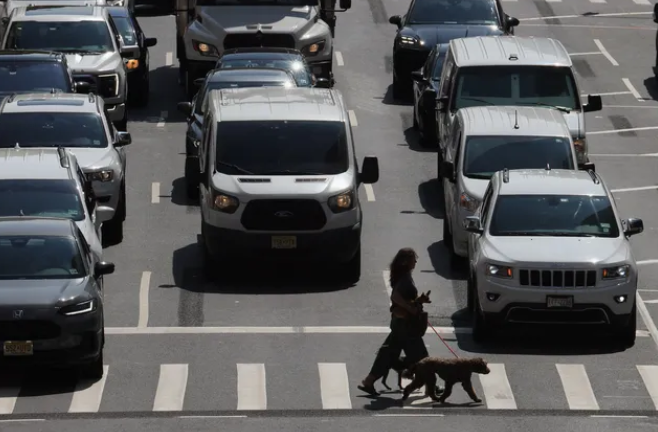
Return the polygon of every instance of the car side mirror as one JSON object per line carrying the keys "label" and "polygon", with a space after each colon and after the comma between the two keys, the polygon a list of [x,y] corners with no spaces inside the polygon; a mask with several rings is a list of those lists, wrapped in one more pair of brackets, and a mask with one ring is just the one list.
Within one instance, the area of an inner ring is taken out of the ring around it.
{"label": "car side mirror", "polygon": [[147,47],[151,47],[156,46],[158,41],[157,38],[146,38],[145,41],[145,46]]}
{"label": "car side mirror", "polygon": [[104,262],[99,262],[95,264],[94,269],[94,276],[98,277],[101,276],[114,273],[115,269],[115,265],[114,263]]}
{"label": "car side mirror", "polygon": [[74,82],[73,88],[76,93],[89,93],[91,90],[91,86],[88,82],[78,81],[79,82]]}
{"label": "car side mirror", "polygon": [[325,78],[316,78],[315,83],[315,87],[322,88],[331,88],[331,83],[329,79]]}
{"label": "car side mirror", "polygon": [[593,112],[602,110],[602,99],[600,95],[588,95],[587,100],[587,104],[584,104],[583,108],[583,112]]}
{"label": "car side mirror", "polygon": [[465,231],[476,234],[481,234],[483,231],[481,224],[480,218],[477,216],[467,216],[463,222],[463,226]]}
{"label": "car side mirror", "polygon": [[506,20],[506,21],[508,28],[512,28],[514,27],[519,26],[520,22],[518,18],[514,17],[510,17],[508,16]]}
{"label": "car side mirror", "polygon": [[378,158],[374,156],[365,156],[362,165],[361,173],[359,175],[359,183],[372,184],[377,182],[379,178],[379,171]]}
{"label": "car side mirror", "polygon": [[417,82],[420,82],[424,81],[424,78],[421,71],[419,70],[411,72],[411,76],[413,80]]}
{"label": "car side mirror", "polygon": [[447,96],[443,96],[438,99],[438,101],[437,110],[442,113],[446,113],[448,110],[448,105],[449,99]]}
{"label": "car side mirror", "polygon": [[431,88],[426,88],[423,92],[421,96],[423,105],[429,110],[433,110],[436,104],[436,95],[435,91]]}
{"label": "car side mirror", "polygon": [[595,168],[595,164],[592,162],[585,162],[587,163],[579,164],[578,166],[579,170],[589,171],[596,172]]}
{"label": "car side mirror", "polygon": [[115,143],[114,142],[115,147],[120,147],[128,145],[132,143],[132,141],[131,134],[127,132],[123,132],[119,131],[118,133],[117,131],[117,139]]}
{"label": "car side mirror", "polygon": [[177,108],[179,112],[183,113],[186,117],[190,117],[192,114],[192,103],[190,102],[180,102],[177,104]]}
{"label": "car side mirror", "polygon": [[205,78],[198,78],[193,81],[195,82],[193,82],[196,87],[200,87],[204,84],[205,80]]}
{"label": "car side mirror", "polygon": [[341,9],[350,9],[352,5],[352,1],[350,0],[340,0],[339,5]]}
{"label": "car side mirror", "polygon": [[396,25],[399,28],[403,27],[402,26],[402,17],[399,15],[394,15],[389,18],[389,23],[392,24]]}
{"label": "car side mirror", "polygon": [[96,208],[96,219],[103,223],[109,221],[114,217],[115,211],[114,209],[108,206],[100,206]]}
{"label": "car side mirror", "polygon": [[643,232],[644,228],[642,219],[636,218],[630,218],[624,221],[625,227],[624,234],[629,237]]}
{"label": "car side mirror", "polygon": [[447,179],[448,180],[453,183],[455,182],[454,164],[451,162],[447,161],[443,161],[440,166],[440,176]]}

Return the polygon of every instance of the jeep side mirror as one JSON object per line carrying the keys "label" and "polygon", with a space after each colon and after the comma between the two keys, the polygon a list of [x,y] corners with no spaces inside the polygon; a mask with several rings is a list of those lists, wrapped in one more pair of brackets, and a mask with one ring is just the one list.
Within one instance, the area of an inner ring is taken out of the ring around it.
{"label": "jeep side mirror", "polygon": [[518,18],[508,16],[506,19],[506,21],[508,28],[512,28],[518,26],[519,26],[520,22]]}
{"label": "jeep side mirror", "polygon": [[402,24],[402,19],[400,15],[394,15],[389,18],[389,23],[392,24],[396,25],[399,28],[401,28]]}
{"label": "jeep side mirror", "polygon": [[451,162],[447,161],[443,161],[440,166],[440,176],[447,179],[448,180],[453,183],[455,182],[454,164]]}
{"label": "jeep side mirror", "polygon": [[77,93],[88,93],[91,91],[91,87],[89,83],[87,82],[81,81],[77,81],[79,82],[74,82],[74,91]]}
{"label": "jeep side mirror", "polygon": [[350,0],[340,0],[339,5],[341,9],[350,9],[352,5],[352,1]]}
{"label": "jeep side mirror", "polygon": [[183,113],[186,117],[190,117],[192,114],[192,103],[190,102],[180,102],[177,104],[177,108],[179,112]]}
{"label": "jeep side mirror", "polygon": [[316,78],[315,87],[320,88],[331,88],[331,83],[329,79],[325,78]]}
{"label": "jeep side mirror", "polygon": [[131,144],[132,142],[131,134],[127,132],[123,132],[119,131],[121,132],[117,132],[117,140],[114,145],[117,147],[125,146]]}
{"label": "jeep side mirror", "polygon": [[602,99],[600,95],[588,95],[587,100],[587,104],[584,104],[583,108],[583,112],[593,112],[602,110]]}
{"label": "jeep side mirror", "polygon": [[644,228],[642,219],[636,218],[630,218],[624,221],[625,228],[624,230],[624,234],[629,237],[638,234],[642,233]]}
{"label": "jeep side mirror", "polygon": [[411,76],[414,81],[418,82],[422,82],[424,79],[420,70],[415,71],[411,72]]}
{"label": "jeep side mirror", "polygon": [[377,182],[379,178],[379,171],[378,158],[374,156],[365,156],[362,165],[361,173],[359,175],[359,183],[372,184]]}
{"label": "jeep side mirror", "polygon": [[448,110],[448,105],[449,99],[447,96],[443,96],[438,99],[438,101],[437,110],[442,113],[446,113]]}
{"label": "jeep side mirror", "polygon": [[476,234],[480,234],[484,231],[481,226],[480,218],[477,216],[467,216],[463,222],[463,226],[466,231],[472,233]]}

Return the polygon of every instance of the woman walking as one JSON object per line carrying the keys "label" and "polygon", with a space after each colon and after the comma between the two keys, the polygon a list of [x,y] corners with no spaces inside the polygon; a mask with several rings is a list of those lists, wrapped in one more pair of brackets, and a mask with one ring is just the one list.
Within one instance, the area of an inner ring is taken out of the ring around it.
{"label": "woman walking", "polygon": [[424,332],[419,331],[419,316],[422,311],[422,305],[416,302],[419,295],[411,274],[416,265],[418,256],[412,248],[402,248],[397,253],[390,265],[390,284],[392,288],[391,300],[392,304],[390,309],[391,315],[390,327],[391,331],[379,350],[369,374],[357,388],[373,396],[379,395],[373,384],[379,379],[390,369],[393,360],[398,358],[403,350],[410,365],[429,355],[422,338]]}

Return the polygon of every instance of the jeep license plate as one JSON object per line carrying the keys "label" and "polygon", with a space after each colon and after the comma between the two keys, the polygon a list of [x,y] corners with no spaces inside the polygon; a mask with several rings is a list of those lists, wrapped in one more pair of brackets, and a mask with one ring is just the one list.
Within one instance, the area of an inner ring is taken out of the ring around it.
{"label": "jeep license plate", "polygon": [[297,241],[296,236],[272,236],[272,249],[295,249],[297,246]]}
{"label": "jeep license plate", "polygon": [[33,355],[33,343],[30,341],[16,341],[18,342],[10,341],[5,341],[3,347],[3,352],[4,356],[29,356]]}
{"label": "jeep license plate", "polygon": [[547,296],[547,308],[573,308],[573,296]]}

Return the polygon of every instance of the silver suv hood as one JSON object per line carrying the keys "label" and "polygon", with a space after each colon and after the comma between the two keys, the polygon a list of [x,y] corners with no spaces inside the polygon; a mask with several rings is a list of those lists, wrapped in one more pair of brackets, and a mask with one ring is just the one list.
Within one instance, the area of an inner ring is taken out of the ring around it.
{"label": "silver suv hood", "polygon": [[266,6],[202,6],[196,8],[196,13],[200,17],[204,27],[211,31],[222,30],[227,33],[235,33],[254,32],[259,29],[264,33],[277,33],[304,34],[314,23],[315,9],[310,7]]}
{"label": "silver suv hood", "polygon": [[4,311],[0,315],[4,315],[5,309],[9,308],[14,309],[21,306],[32,307],[55,307],[61,300],[75,297],[84,292],[86,278],[78,278],[80,279],[46,280],[0,280],[0,311]]}
{"label": "silver suv hood", "polygon": [[117,70],[121,65],[123,61],[120,55],[116,52],[109,52],[97,55],[68,53],[66,57],[69,66],[73,71],[75,73],[91,73],[106,72],[111,73]]}

